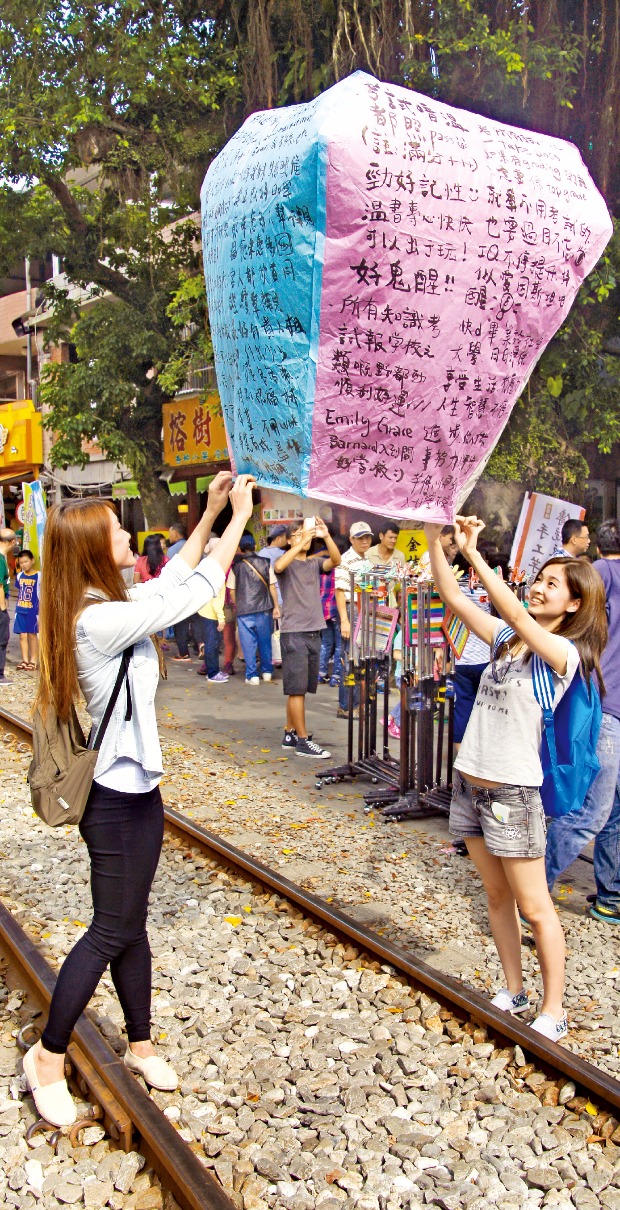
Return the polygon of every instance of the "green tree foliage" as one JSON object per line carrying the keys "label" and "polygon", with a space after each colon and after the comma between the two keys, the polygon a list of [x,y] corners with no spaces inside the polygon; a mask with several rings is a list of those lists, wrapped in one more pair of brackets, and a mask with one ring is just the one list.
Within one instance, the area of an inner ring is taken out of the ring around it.
{"label": "green tree foliage", "polygon": [[620,192],[620,0],[399,0],[298,0],[221,0],[215,15],[226,37],[233,40],[246,111],[311,99],[317,92],[358,68],[494,118],[571,139],[579,147],[598,184],[615,211]]}
{"label": "green tree foliage", "polygon": [[181,373],[186,334],[175,318],[185,282],[200,273],[196,201],[204,167],[239,122],[237,80],[230,52],[214,23],[182,3],[144,4],[129,0],[103,5],[92,1],[59,5],[39,0],[29,6],[7,0],[0,16],[0,265],[9,268],[20,255],[58,254],[70,284],[85,290],[94,285],[95,297],[85,310],[72,312],[68,295],[47,291],[56,316],[49,337],[65,336],[76,348],[79,362],[50,366],[44,377],[41,396],[50,409],[48,422],[59,435],[51,456],[56,464],[83,463],[82,438],[95,438],[111,458],[123,458],[137,475],[150,518],[164,520],[169,498],[156,476],[161,459],[161,405],[168,396],[157,376],[158,367],[177,359]]}

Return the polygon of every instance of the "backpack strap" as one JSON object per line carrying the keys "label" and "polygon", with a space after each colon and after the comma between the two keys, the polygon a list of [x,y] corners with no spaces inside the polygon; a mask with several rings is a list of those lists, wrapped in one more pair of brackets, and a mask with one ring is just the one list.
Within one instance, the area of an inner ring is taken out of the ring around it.
{"label": "backpack strap", "polygon": [[93,750],[98,749],[103,740],[123,683],[127,678],[127,703],[125,715],[125,721],[129,721],[132,717],[133,709],[128,676],[129,663],[133,654],[134,646],[132,645],[122,652],[120,667],[116,681],[102,720],[92,746]]}
{"label": "backpack strap", "polygon": [[514,636],[515,632],[513,628],[507,625],[500,628],[497,634],[493,645],[492,658],[495,659],[498,653],[505,644]]}
{"label": "backpack strap", "polygon": [[264,578],[260,571],[250,562],[249,557],[243,556],[243,562],[245,566],[249,567],[260,580],[269,592],[270,590],[270,585]]}
{"label": "backpack strap", "polygon": [[534,696],[541,709],[552,769],[555,774],[558,765],[553,714],[553,704],[555,693],[555,687],[550,666],[537,654],[532,655],[532,676]]}

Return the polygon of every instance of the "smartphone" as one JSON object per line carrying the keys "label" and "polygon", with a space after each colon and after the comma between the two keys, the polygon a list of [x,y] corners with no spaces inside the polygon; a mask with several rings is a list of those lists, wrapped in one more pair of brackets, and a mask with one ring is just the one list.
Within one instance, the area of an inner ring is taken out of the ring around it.
{"label": "smartphone", "polygon": [[314,517],[308,517],[304,519],[303,525],[303,529],[307,531],[314,530],[315,526],[315,521]]}

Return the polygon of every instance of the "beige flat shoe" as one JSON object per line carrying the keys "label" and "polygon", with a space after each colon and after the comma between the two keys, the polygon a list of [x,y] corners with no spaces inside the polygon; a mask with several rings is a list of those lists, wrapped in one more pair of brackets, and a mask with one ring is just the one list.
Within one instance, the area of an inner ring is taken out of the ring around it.
{"label": "beige flat shoe", "polygon": [[128,1048],[124,1057],[125,1065],[131,1070],[141,1075],[149,1086],[165,1091],[174,1091],[178,1084],[178,1076],[170,1064],[158,1056],[150,1056],[143,1058],[137,1055]]}
{"label": "beige flat shoe", "polygon": [[38,1112],[43,1119],[51,1125],[58,1127],[71,1126],[77,1120],[77,1111],[65,1079],[41,1087],[38,1082],[33,1051],[36,1047],[31,1047],[23,1056],[23,1069]]}

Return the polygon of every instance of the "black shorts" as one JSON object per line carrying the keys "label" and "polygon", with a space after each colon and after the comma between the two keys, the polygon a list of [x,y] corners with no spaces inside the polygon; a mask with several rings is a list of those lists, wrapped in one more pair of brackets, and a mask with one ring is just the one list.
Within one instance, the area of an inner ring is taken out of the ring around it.
{"label": "black shorts", "polygon": [[321,630],[313,632],[281,632],[281,652],[283,675],[283,691],[285,695],[304,695],[308,693],[316,694],[318,684],[321,642]]}

